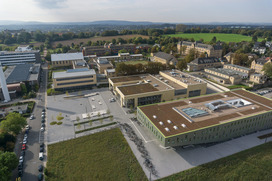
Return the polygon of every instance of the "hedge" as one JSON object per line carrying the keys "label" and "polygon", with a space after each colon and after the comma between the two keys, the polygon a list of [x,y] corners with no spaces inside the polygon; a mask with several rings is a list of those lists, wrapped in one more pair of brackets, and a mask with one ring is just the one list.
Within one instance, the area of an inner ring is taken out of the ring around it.
{"label": "hedge", "polygon": [[75,131],[76,134],[88,131],[100,128],[106,127],[111,125],[118,124],[116,122],[112,122],[112,123],[107,124],[95,127],[82,130],[78,131]]}

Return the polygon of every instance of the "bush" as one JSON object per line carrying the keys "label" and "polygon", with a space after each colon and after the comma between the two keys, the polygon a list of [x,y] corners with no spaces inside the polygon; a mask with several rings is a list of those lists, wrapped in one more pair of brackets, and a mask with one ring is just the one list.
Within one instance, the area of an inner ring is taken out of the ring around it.
{"label": "bush", "polygon": [[64,119],[64,117],[58,116],[56,117],[59,122],[61,120]]}
{"label": "bush", "polygon": [[54,121],[50,123],[50,125],[54,125],[58,123],[55,121]]}
{"label": "bush", "polygon": [[64,122],[57,122],[57,125],[60,125]]}

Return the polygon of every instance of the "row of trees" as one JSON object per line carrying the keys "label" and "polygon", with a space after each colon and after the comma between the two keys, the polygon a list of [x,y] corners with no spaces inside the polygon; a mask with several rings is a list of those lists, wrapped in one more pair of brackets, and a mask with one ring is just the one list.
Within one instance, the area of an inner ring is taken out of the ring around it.
{"label": "row of trees", "polygon": [[16,155],[13,151],[16,140],[16,136],[21,132],[22,128],[24,128],[27,123],[25,118],[20,115],[22,114],[16,113],[10,113],[6,116],[5,120],[1,121],[0,130],[0,175],[1,181],[9,181],[11,176],[11,172],[17,167],[18,163],[18,159]]}
{"label": "row of trees", "polygon": [[132,64],[118,63],[115,70],[116,70],[116,75],[120,76],[121,75],[132,75],[145,73],[156,74],[158,74],[160,70],[161,71],[166,69],[166,65],[163,64],[158,62],[148,62],[148,63],[144,65],[145,64]]}

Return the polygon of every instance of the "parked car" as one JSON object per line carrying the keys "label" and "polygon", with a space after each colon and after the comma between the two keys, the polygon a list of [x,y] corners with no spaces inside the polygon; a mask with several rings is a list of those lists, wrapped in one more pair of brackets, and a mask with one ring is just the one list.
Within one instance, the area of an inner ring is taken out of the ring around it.
{"label": "parked car", "polygon": [[25,150],[26,148],[26,144],[23,144],[22,146],[22,150]]}
{"label": "parked car", "polygon": [[24,139],[27,139],[28,137],[28,135],[26,134],[24,134]]}
{"label": "parked car", "polygon": [[23,173],[23,170],[19,170],[18,173],[18,177],[22,177]]}
{"label": "parked car", "polygon": [[43,174],[41,172],[38,176],[38,180],[41,181],[43,180]]}
{"label": "parked car", "polygon": [[45,109],[43,109],[42,112],[45,112]]}
{"label": "parked car", "polygon": [[24,139],[23,142],[23,144],[26,144],[27,143],[27,139]]}
{"label": "parked car", "polygon": [[45,121],[44,117],[41,121],[43,124]]}
{"label": "parked car", "polygon": [[20,156],[25,156],[25,151],[21,151]]}
{"label": "parked car", "polygon": [[41,123],[41,127],[45,127],[45,123]]}
{"label": "parked car", "polygon": [[30,129],[30,126],[28,125],[27,124],[25,128],[28,130]]}
{"label": "parked car", "polygon": [[33,114],[30,116],[30,120],[33,120],[34,119],[34,115]]}
{"label": "parked car", "polygon": [[45,131],[45,128],[43,127],[41,127],[40,131]]}
{"label": "parked car", "polygon": [[39,165],[38,167],[38,171],[41,172],[43,171],[43,165]]}
{"label": "parked car", "polygon": [[43,152],[40,152],[39,155],[39,160],[41,160],[42,161],[44,157],[43,154]]}
{"label": "parked car", "polygon": [[26,129],[25,134],[28,134],[29,132],[29,130],[27,130]]}
{"label": "parked car", "polygon": [[40,145],[40,149],[41,147],[44,148],[44,143],[41,143]]}
{"label": "parked car", "polygon": [[24,162],[24,158],[25,157],[21,156],[19,158],[19,163]]}
{"label": "parked car", "polygon": [[45,115],[41,115],[41,118],[45,118]]}
{"label": "parked car", "polygon": [[44,147],[40,147],[40,152],[43,152],[44,151]]}
{"label": "parked car", "polygon": [[18,167],[18,171],[23,169],[23,162],[19,163]]}
{"label": "parked car", "polygon": [[108,101],[113,102],[117,101],[113,98],[112,98]]}

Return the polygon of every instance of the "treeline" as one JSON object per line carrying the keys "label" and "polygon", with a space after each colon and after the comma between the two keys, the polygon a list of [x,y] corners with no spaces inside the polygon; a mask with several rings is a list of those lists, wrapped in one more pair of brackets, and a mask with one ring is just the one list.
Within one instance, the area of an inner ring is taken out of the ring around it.
{"label": "treeline", "polygon": [[118,63],[115,69],[116,71],[116,75],[120,76],[131,75],[147,73],[153,74],[157,74],[160,72],[158,71],[166,70],[166,65],[163,64],[158,62],[148,62],[148,63],[144,65],[145,64],[132,64]]}

